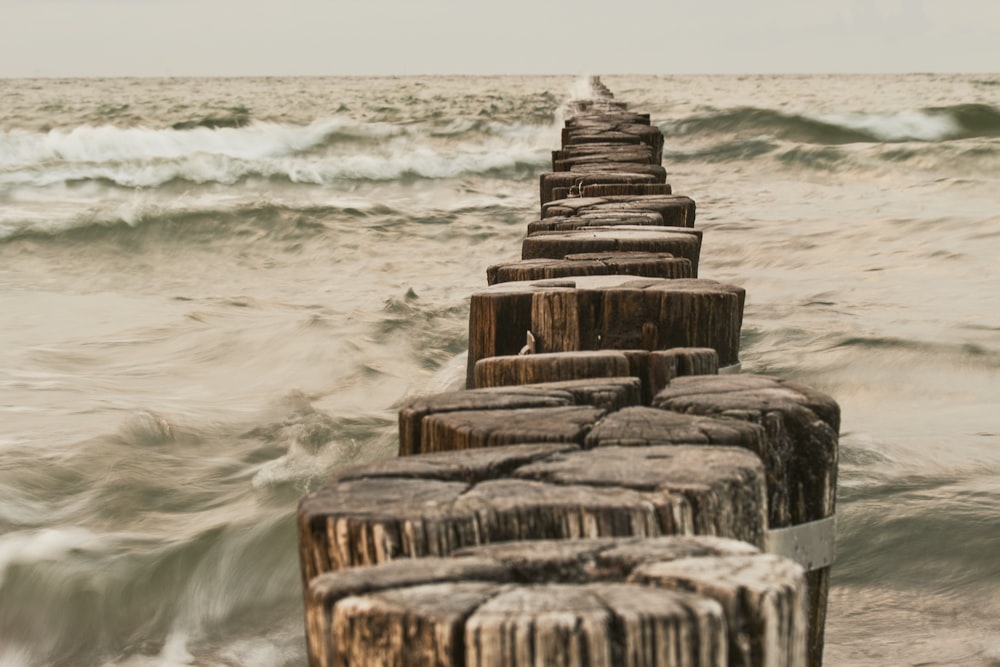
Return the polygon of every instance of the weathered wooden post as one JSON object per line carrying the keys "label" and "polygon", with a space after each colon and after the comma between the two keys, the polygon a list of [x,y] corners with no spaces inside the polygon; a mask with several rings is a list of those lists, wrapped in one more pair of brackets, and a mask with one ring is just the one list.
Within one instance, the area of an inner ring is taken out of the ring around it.
{"label": "weathered wooden post", "polygon": [[471,301],[467,387],[473,387],[476,362],[487,357],[518,354],[524,346],[527,332],[531,332],[536,342],[535,352],[555,352],[612,349],[664,350],[679,347],[709,347],[717,352],[720,365],[726,366],[738,363],[739,338],[745,294],[743,288],[705,280],[636,279],[625,276],[588,276],[560,280],[502,283],[473,294]]}
{"label": "weathered wooden post", "polygon": [[493,265],[487,268],[487,285],[508,282],[539,280],[594,275],[627,275],[662,278],[693,278],[693,268],[690,260],[673,256],[667,253],[619,252],[571,254],[562,259],[539,259]]}
{"label": "weathered wooden post", "polygon": [[514,542],[463,549],[454,557],[390,563],[325,574],[311,581],[305,598],[311,663],[315,666],[389,664],[434,664],[442,667],[536,665],[663,667],[683,665],[701,667],[770,665],[790,667],[802,664],[804,652],[802,571],[796,564],[759,553],[744,542],[704,537],[664,537],[639,540],[629,538]]}
{"label": "weathered wooden post", "polygon": [[[573,101],[551,173],[540,176],[541,219],[529,224],[520,262],[489,267],[489,287],[471,296],[467,390],[411,400],[399,412],[401,458],[338,470],[327,485],[302,499],[298,521],[311,664],[500,665],[539,664],[610,665],[821,665],[829,568],[832,558],[839,408],[832,399],[807,387],[762,376],[714,375],[737,367],[745,291],[736,286],[696,279],[701,246],[693,199],[673,194],[662,165],[663,136],[646,115],[629,112],[595,76],[592,99]],[[664,535],[709,535],[740,539],[669,538]],[[762,555],[750,544],[787,557]]]}
{"label": "weathered wooden post", "polygon": [[576,539],[591,537],[697,534],[730,537],[763,547],[766,525],[764,469],[757,455],[741,448],[693,446],[605,448],[583,451],[574,443],[546,443],[475,449],[404,457],[336,471],[328,485],[304,497],[298,512],[301,563],[304,583],[325,572],[407,558],[448,555],[462,546],[526,539]]}

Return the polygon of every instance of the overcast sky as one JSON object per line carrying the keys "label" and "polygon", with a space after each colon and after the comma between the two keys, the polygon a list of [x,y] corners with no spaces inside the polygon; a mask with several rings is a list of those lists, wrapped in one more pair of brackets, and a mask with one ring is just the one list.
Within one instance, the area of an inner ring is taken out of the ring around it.
{"label": "overcast sky", "polygon": [[492,3],[481,0],[0,0],[0,77],[51,76],[137,76],[474,74],[890,72],[1000,72],[1000,0],[617,0],[500,0]]}

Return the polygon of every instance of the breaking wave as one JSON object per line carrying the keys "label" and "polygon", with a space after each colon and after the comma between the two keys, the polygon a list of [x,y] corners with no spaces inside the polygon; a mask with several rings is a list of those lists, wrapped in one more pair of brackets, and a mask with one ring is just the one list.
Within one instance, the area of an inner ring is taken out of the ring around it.
{"label": "breaking wave", "polygon": [[889,113],[865,113],[861,112],[812,114],[797,114],[752,107],[728,109],[672,121],[659,125],[666,135],[700,135],[716,133],[750,135],[765,135],[792,142],[819,144],[875,143],[892,142],[939,142],[981,137],[1000,137],[1000,109],[984,104],[960,104],[949,106],[905,110]]}

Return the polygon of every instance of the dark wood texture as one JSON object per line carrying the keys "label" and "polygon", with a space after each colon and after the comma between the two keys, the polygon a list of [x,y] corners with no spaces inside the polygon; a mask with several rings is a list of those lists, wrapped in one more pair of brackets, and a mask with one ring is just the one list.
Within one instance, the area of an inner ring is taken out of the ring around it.
{"label": "dark wood texture", "polygon": [[629,361],[624,354],[611,350],[545,354],[510,355],[480,359],[475,365],[473,384],[475,388],[523,385],[579,379],[621,377],[630,375]]}
{"label": "dark wood texture", "polygon": [[325,572],[405,558],[446,555],[461,547],[494,542],[529,539],[575,539],[590,537],[710,534],[762,545],[766,522],[764,470],[757,456],[741,448],[687,446],[607,448],[573,452],[570,444],[526,445],[408,457],[336,471],[327,485],[307,495],[300,503],[298,517],[302,572],[305,583]]}
{"label": "dark wood texture", "polygon": [[552,192],[556,189],[568,189],[573,196],[579,195],[580,188],[591,185],[606,184],[665,184],[665,172],[662,176],[650,173],[603,173],[581,174],[567,171],[542,173],[539,178],[539,185],[540,203],[544,204],[553,200]]}
{"label": "dark wood texture", "polygon": [[462,391],[442,393],[414,398],[403,404],[398,412],[400,448],[399,455],[404,456],[423,452],[420,444],[424,418],[430,414],[460,411],[492,409],[513,409],[547,407],[562,407],[576,404],[573,395],[566,391],[548,388],[534,387],[499,387],[474,391]]}
{"label": "dark wood texture", "polygon": [[[586,665],[646,667],[701,667],[802,664],[801,571],[793,564],[761,554],[745,543],[707,537],[661,537],[638,540],[629,538],[507,542],[463,549],[453,557],[389,563],[329,573],[312,579],[306,594],[307,638],[310,662],[315,667],[358,665],[433,665],[463,667],[467,665]],[[763,629],[771,634],[756,636],[753,632]]]}
{"label": "dark wood texture", "polygon": [[[771,527],[795,525],[832,516],[834,512],[838,461],[839,405],[828,396],[805,386],[775,378],[756,375],[724,375],[726,376],[678,378],[654,398],[655,407],[682,413],[724,417],[749,421],[764,426],[766,437],[758,452],[768,470],[769,517]],[[823,568],[807,574],[810,613],[809,664],[818,665],[822,662],[823,638],[829,581],[829,568]]]}
{"label": "dark wood texture", "polygon": [[621,194],[607,193],[598,195],[574,197],[553,200],[542,205],[542,218],[576,216],[591,213],[623,213],[647,211],[659,213],[663,219],[664,226],[683,227],[693,227],[696,215],[696,203],[689,197],[671,194]]}
{"label": "dark wood texture", "polygon": [[486,269],[488,285],[506,282],[549,279],[591,275],[627,275],[673,279],[693,277],[693,269],[690,260],[675,257],[667,253],[612,252],[571,255],[563,259],[539,259],[493,265]]}
{"label": "dark wood texture", "polygon": [[654,211],[639,211],[619,210],[599,211],[587,212],[577,215],[552,216],[528,223],[527,228],[527,235],[532,236],[540,232],[553,231],[565,231],[591,227],[638,226],[666,226],[662,215]]}
{"label": "dark wood texture", "polygon": [[[536,353],[616,349],[664,350],[681,347],[710,347],[718,352],[720,364],[727,365],[738,363],[739,340],[745,294],[743,288],[705,280],[670,280],[621,276],[587,276],[546,281],[500,283],[474,294],[471,300],[467,386],[473,387],[475,363],[483,358],[518,354],[524,346],[525,332],[529,331],[534,335]],[[509,329],[511,323],[523,327],[516,338]]]}
{"label": "dark wood texture", "polygon": [[688,259],[691,263],[693,272],[696,278],[701,246],[701,235],[697,230],[679,227],[616,226],[612,227],[592,227],[565,231],[536,233],[522,241],[522,259],[563,259],[570,255],[590,253],[623,252],[667,253],[677,257]]}

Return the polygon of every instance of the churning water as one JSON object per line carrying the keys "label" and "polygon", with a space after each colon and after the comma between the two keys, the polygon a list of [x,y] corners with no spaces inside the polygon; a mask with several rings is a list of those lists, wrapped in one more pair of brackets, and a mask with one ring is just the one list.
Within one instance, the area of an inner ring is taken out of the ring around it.
{"label": "churning water", "polygon": [[[304,655],[294,513],[298,499],[336,465],[388,456],[395,450],[395,405],[408,394],[439,391],[461,378],[469,293],[484,286],[487,264],[517,258],[526,224],[537,217],[537,178],[558,141],[559,106],[575,82],[569,77],[362,79],[0,80],[0,606],[0,666],[301,665]],[[704,241],[701,276],[742,284],[748,291],[742,354],[744,370],[792,378],[834,395],[843,408],[838,551],[827,631],[827,665],[1000,665],[1000,270],[1000,76],[603,77],[618,98],[651,115],[667,136],[665,161],[675,192],[696,198]]]}

